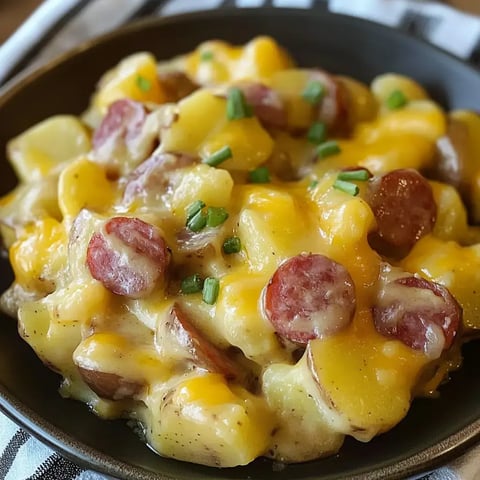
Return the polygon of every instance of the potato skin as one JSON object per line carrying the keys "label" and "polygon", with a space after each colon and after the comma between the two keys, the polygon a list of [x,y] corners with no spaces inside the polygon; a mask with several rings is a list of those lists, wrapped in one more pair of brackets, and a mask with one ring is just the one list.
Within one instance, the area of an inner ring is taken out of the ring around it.
{"label": "potato skin", "polygon": [[100,397],[105,399],[114,400],[132,399],[140,393],[144,386],[143,384],[126,379],[116,374],[90,369],[78,366],[79,373],[87,385]]}

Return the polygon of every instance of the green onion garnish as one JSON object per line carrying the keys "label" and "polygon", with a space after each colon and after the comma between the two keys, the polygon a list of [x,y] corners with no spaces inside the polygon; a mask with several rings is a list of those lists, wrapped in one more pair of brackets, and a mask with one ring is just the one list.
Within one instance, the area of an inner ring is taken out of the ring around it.
{"label": "green onion garnish", "polygon": [[321,122],[314,122],[311,126],[307,133],[307,137],[308,141],[316,145],[320,144],[325,141],[326,137],[326,125]]}
{"label": "green onion garnish", "polygon": [[207,50],[200,53],[200,61],[209,61],[213,60],[214,56],[213,52]]}
{"label": "green onion garnish", "polygon": [[203,301],[208,304],[212,305],[216,302],[219,292],[219,287],[220,287],[218,278],[209,277],[205,279],[202,293]]}
{"label": "green onion garnish", "polygon": [[264,166],[260,167],[256,168],[258,169],[253,170],[248,173],[249,181],[252,183],[269,183],[270,181],[270,173],[268,168]]}
{"label": "green onion garnish", "polygon": [[344,192],[350,195],[354,196],[358,195],[359,191],[359,188],[356,184],[341,180],[337,179],[332,186],[336,189]]}
{"label": "green onion garnish", "polygon": [[201,200],[197,200],[188,206],[186,211],[187,215],[186,221],[187,223],[201,210],[206,206],[204,202]]}
{"label": "green onion garnish", "polygon": [[328,141],[319,145],[317,149],[317,155],[321,158],[326,158],[326,157],[340,153],[341,149],[336,141]]}
{"label": "green onion garnish", "polygon": [[234,87],[229,90],[227,98],[227,117],[229,120],[233,120],[245,118],[253,116],[253,110],[251,106],[247,104],[245,97],[242,91],[238,88]]}
{"label": "green onion garnish", "polygon": [[309,184],[308,189],[311,190],[315,189],[318,185],[319,184],[318,180],[314,180]]}
{"label": "green onion garnish", "polygon": [[201,292],[203,287],[203,280],[199,274],[194,274],[183,279],[181,283],[181,292],[187,294],[191,294]]}
{"label": "green onion garnish", "polygon": [[401,90],[394,90],[388,97],[386,100],[386,104],[389,109],[392,110],[398,109],[404,106],[408,101],[407,97],[404,94]]}
{"label": "green onion garnish", "polygon": [[347,181],[365,181],[369,179],[370,178],[370,174],[368,170],[364,169],[358,169],[354,170],[346,170],[339,173],[337,178],[340,180]]}
{"label": "green onion garnish", "polygon": [[303,99],[309,103],[315,105],[319,103],[325,94],[326,90],[324,86],[321,82],[317,81],[310,81],[307,85],[302,94]]}
{"label": "green onion garnish", "polygon": [[194,232],[197,232],[201,230],[206,226],[207,220],[207,215],[201,210],[199,210],[187,223],[186,225],[188,229]]}
{"label": "green onion garnish", "polygon": [[205,163],[209,165],[214,167],[217,166],[228,159],[232,157],[232,152],[229,146],[226,146],[218,150],[202,161]]}
{"label": "green onion garnish", "polygon": [[224,253],[226,254],[230,254],[239,253],[241,250],[241,242],[240,238],[236,236],[232,236],[225,239],[225,240],[222,247]]}
{"label": "green onion garnish", "polygon": [[152,85],[150,80],[149,80],[141,75],[137,75],[136,79],[136,83],[139,89],[144,92],[148,92],[151,88]]}
{"label": "green onion garnish", "polygon": [[216,227],[220,225],[225,222],[229,215],[225,208],[221,207],[208,207],[207,212],[207,218],[206,225],[209,227]]}

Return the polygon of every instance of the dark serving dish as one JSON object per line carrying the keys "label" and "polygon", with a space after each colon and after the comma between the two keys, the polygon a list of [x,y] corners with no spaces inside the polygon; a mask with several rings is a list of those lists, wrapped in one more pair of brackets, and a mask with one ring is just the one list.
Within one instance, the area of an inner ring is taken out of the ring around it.
{"label": "dark serving dish", "polygon": [[[260,459],[247,466],[221,470],[161,458],[148,449],[127,426],[124,421],[103,421],[96,417],[81,403],[62,399],[57,391],[59,378],[45,367],[17,334],[15,321],[4,316],[0,320],[0,409],[40,439],[79,464],[120,478],[151,479],[265,479],[274,476],[278,480],[368,478],[398,478],[427,470],[453,459],[480,439],[480,382],[478,376],[480,349],[476,341],[464,346],[464,365],[441,390],[439,399],[416,399],[407,418],[391,431],[364,445],[349,438],[338,455],[325,459],[278,468],[268,460]],[[396,31],[354,18],[310,11],[281,9],[240,9],[213,11],[145,21],[130,26],[83,46],[10,88],[0,99],[0,194],[4,194],[15,185],[14,175],[5,158],[5,147],[8,140],[47,116],[60,113],[78,114],[83,111],[100,75],[127,54],[140,50],[150,50],[160,59],[165,59],[190,50],[205,39],[218,38],[241,44],[259,34],[271,35],[290,51],[300,65],[321,66],[336,73],[346,74],[367,82],[377,74],[393,71],[411,76],[425,86],[434,98],[448,108],[467,108],[480,111],[480,73],[473,68],[427,44]],[[0,259],[0,291],[5,290],[13,278],[6,258]]]}

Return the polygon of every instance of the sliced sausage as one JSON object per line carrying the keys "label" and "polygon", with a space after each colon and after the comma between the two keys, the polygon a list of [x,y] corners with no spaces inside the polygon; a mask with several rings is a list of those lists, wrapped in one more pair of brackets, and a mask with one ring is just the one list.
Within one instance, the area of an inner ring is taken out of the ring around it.
{"label": "sliced sausage", "polygon": [[78,366],[77,367],[82,378],[85,382],[99,397],[111,400],[120,400],[133,398],[140,393],[144,386],[140,383],[134,382],[126,379],[116,374],[99,371]]}
{"label": "sliced sausage", "polygon": [[225,352],[221,350],[203,336],[199,330],[189,321],[186,315],[181,309],[178,304],[175,304],[170,311],[168,319],[157,332],[157,337],[156,341],[160,348],[171,348],[171,342],[174,342],[180,348],[182,357],[191,361],[198,367],[214,373],[219,373],[225,376],[228,380],[232,380],[240,378],[241,374],[239,366],[232,360],[228,356]]}
{"label": "sliced sausage", "polygon": [[114,102],[110,105],[108,110],[100,125],[95,131],[93,137],[93,146],[95,158],[101,162],[107,163],[111,161],[113,156],[119,153],[117,150],[139,135],[145,122],[147,116],[147,112],[145,108],[141,103],[126,99],[122,99]]}
{"label": "sliced sausage", "polygon": [[377,222],[377,230],[371,233],[369,239],[372,247],[382,254],[399,258],[405,256],[408,252],[419,239],[432,231],[436,220],[437,208],[431,187],[427,180],[415,170],[409,169],[398,169],[390,172],[380,177],[373,178],[369,183],[367,198]]}
{"label": "sliced sausage", "polygon": [[262,124],[267,128],[274,128],[283,129],[287,127],[287,112],[283,101],[278,93],[274,90],[260,83],[249,83],[240,87],[245,96],[246,102],[254,108],[255,115]]}
{"label": "sliced sausage", "polygon": [[178,70],[169,71],[161,72],[157,75],[162,88],[165,93],[168,102],[177,102],[197,90],[200,87],[185,73]]}
{"label": "sliced sausage", "polygon": [[323,122],[334,130],[343,130],[346,126],[348,122],[348,98],[343,85],[333,76],[324,70],[318,69],[313,69],[311,75],[311,80],[318,81],[325,87],[325,94],[318,106],[317,115],[318,120]]}
{"label": "sliced sausage", "polygon": [[161,195],[165,193],[169,184],[169,173],[177,169],[185,167],[194,163],[197,159],[191,155],[171,153],[154,153],[152,156],[140,164],[128,177],[123,197],[123,202],[128,205],[136,199],[142,198],[146,201],[159,201]]}
{"label": "sliced sausage", "polygon": [[462,317],[462,309],[448,289],[437,283],[409,274],[405,274],[399,278],[392,278],[388,267],[381,276],[376,304],[372,308],[373,320],[377,331],[383,335],[400,340],[410,348],[421,351],[433,359],[439,358],[443,350],[448,349],[452,344],[461,325]]}
{"label": "sliced sausage", "polygon": [[137,218],[114,217],[105,224],[105,232],[97,232],[91,238],[87,250],[87,265],[93,278],[99,280],[107,289],[116,294],[136,298],[148,295],[153,289],[158,279],[164,276],[169,260],[169,253],[165,242],[158,228]]}
{"label": "sliced sausage", "polygon": [[268,284],[264,293],[264,309],[266,316],[281,337],[299,344],[307,344],[308,340],[332,334],[347,326],[351,321],[355,312],[356,300],[354,284],[350,275],[344,266],[322,255],[316,254],[301,254],[286,260],[277,270]]}

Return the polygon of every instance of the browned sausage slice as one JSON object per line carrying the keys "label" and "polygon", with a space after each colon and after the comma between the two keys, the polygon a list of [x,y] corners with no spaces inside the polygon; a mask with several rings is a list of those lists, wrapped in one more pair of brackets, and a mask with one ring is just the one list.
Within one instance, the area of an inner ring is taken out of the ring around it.
{"label": "browned sausage slice", "polygon": [[388,276],[381,279],[376,305],[372,309],[374,323],[377,331],[383,335],[400,340],[409,347],[423,352],[432,359],[438,358],[444,350],[451,346],[461,325],[462,311],[458,303],[448,290],[440,284],[416,276],[408,275],[388,281]]}
{"label": "browned sausage slice", "polygon": [[395,257],[403,257],[421,237],[432,231],[436,220],[437,208],[431,186],[423,176],[415,170],[409,169],[398,169],[370,180],[367,198],[377,222],[377,230],[371,234],[369,239],[373,248],[382,254]]}
{"label": "browned sausage slice", "polygon": [[356,301],[354,282],[344,266],[322,255],[316,254],[301,254],[287,260],[276,271],[266,288],[264,298],[264,310],[267,317],[281,337],[299,344],[306,344],[311,339],[317,338],[332,334],[348,325],[351,321],[355,311]]}
{"label": "browned sausage slice", "polygon": [[283,129],[287,127],[287,112],[284,104],[278,92],[260,83],[249,83],[251,84],[242,85],[241,88],[245,96],[247,103],[252,106],[258,119],[265,127]]}
{"label": "browned sausage slice", "polygon": [[234,361],[229,358],[225,352],[221,350],[203,336],[188,319],[184,312],[180,308],[177,303],[171,309],[168,320],[164,326],[162,338],[157,338],[158,343],[175,341],[185,354],[186,359],[190,359],[199,367],[211,372],[223,374],[228,380],[238,379],[241,375],[239,367]]}
{"label": "browned sausage slice", "polygon": [[114,400],[128,399],[133,398],[140,393],[144,386],[139,383],[127,380],[116,374],[98,371],[78,366],[77,367],[82,378],[85,382],[99,397]]}
{"label": "browned sausage slice", "polygon": [[158,279],[164,275],[169,261],[169,252],[160,231],[154,226],[136,218],[120,217],[114,217],[105,224],[105,233],[96,232],[92,237],[87,248],[87,265],[93,277],[103,283],[106,288],[116,294],[136,298],[148,295],[153,289]]}

